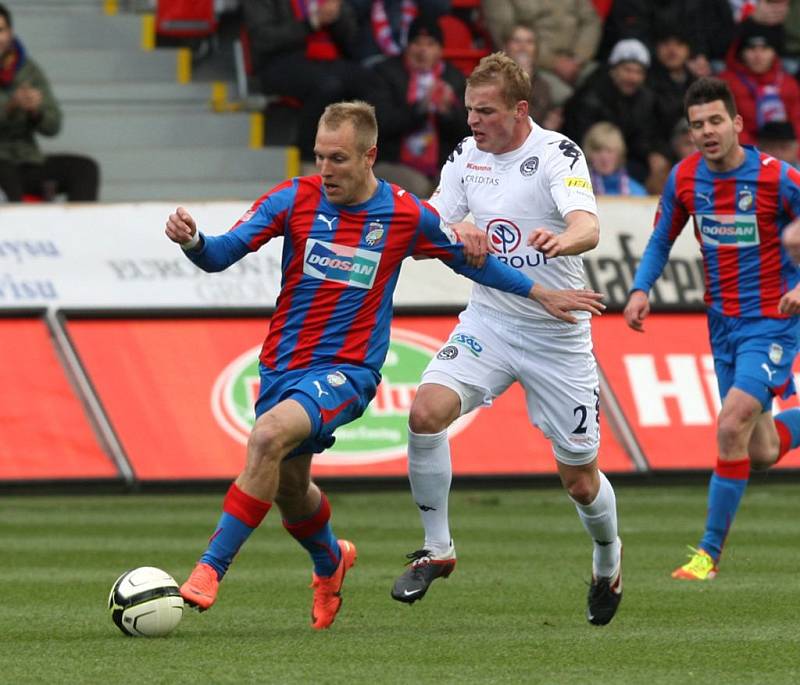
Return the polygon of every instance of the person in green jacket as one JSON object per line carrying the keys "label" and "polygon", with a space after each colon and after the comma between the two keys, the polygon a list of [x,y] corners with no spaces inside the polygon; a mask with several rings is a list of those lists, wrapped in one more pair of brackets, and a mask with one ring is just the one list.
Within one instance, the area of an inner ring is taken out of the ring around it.
{"label": "person in green jacket", "polygon": [[99,180],[98,166],[94,160],[86,156],[61,154],[45,155],[38,147],[35,134],[54,136],[59,132],[62,120],[61,111],[51,91],[47,78],[39,66],[29,58],[21,42],[13,34],[11,13],[0,3],[0,200],[21,201],[26,194],[47,198],[63,192],[69,201],[93,201],[97,199]]}

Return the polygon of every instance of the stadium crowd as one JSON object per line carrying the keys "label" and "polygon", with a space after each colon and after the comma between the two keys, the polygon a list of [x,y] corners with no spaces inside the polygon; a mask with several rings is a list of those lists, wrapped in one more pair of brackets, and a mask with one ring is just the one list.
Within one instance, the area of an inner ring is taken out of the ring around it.
{"label": "stadium crowd", "polygon": [[796,80],[800,63],[800,0],[677,0],[666,4],[637,0],[329,0],[242,0],[242,11],[256,73],[262,91],[299,110],[297,140],[303,161],[311,164],[315,123],[326,104],[348,98],[364,99],[376,106],[381,134],[378,174],[425,197],[436,184],[439,167],[460,138],[469,134],[463,109],[464,79],[483,54],[503,49],[532,75],[531,113],[539,125],[563,132],[591,153],[591,169],[599,194],[660,194],[672,165],[692,151],[683,114],[683,95],[698,77],[717,74],[729,84],[746,123],[741,142],[767,146],[773,154],[797,166],[797,138],[800,133],[800,89]]}
{"label": "stadium crowd", "polygon": [[[458,141],[469,134],[463,104],[465,78],[483,55],[502,49],[531,74],[533,85],[530,102],[533,119],[545,128],[563,132],[583,148],[592,150],[591,169],[598,194],[661,194],[671,166],[692,151],[683,114],[683,95],[698,76],[718,75],[730,85],[745,123],[741,142],[756,145],[797,166],[800,129],[800,0],[675,0],[666,4],[633,0],[241,0],[235,13],[245,35],[253,80],[269,100],[267,119],[279,108],[291,109],[291,125],[282,143],[296,143],[300,149],[304,172],[313,173],[313,143],[318,119],[327,104],[348,99],[366,100],[375,106],[380,126],[378,175],[427,198],[438,182],[438,171]],[[53,135],[48,116],[26,115],[20,103],[30,78],[20,72],[21,61],[10,30],[0,31],[0,174],[0,188],[8,199],[17,200],[27,193],[48,197],[54,178],[70,200],[93,199],[97,194],[97,167],[91,159],[73,157],[66,160],[71,166],[62,170],[56,163],[65,158],[44,158],[35,146],[33,132]],[[44,104],[57,114],[57,106],[46,86],[38,89]],[[67,185],[76,179],[90,188],[74,192]],[[20,157],[22,142],[29,154]]]}

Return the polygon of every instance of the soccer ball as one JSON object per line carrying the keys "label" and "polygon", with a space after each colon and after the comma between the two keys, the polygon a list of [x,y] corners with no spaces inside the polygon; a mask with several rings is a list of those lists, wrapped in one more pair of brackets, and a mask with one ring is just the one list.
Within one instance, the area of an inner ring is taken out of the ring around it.
{"label": "soccer ball", "polygon": [[125,572],[116,580],[109,594],[108,605],[113,621],[124,634],[131,636],[160,637],[169,634],[178,624],[182,618],[184,603],[175,580],[165,571],[152,567],[139,567]]}

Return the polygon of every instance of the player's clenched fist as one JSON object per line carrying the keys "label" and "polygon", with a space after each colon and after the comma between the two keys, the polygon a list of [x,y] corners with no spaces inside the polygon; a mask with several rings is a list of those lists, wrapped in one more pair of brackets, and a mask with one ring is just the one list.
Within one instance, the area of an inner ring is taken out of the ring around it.
{"label": "player's clenched fist", "polygon": [[174,213],[170,214],[166,224],[165,233],[172,241],[181,244],[192,243],[197,231],[196,225],[194,220],[185,208],[179,206]]}

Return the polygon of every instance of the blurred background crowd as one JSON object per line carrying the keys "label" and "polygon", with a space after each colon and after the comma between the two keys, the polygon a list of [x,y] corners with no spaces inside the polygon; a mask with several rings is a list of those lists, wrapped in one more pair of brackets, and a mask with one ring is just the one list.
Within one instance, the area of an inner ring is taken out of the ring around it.
{"label": "blurred background crowd", "polygon": [[[240,0],[221,4],[208,0],[215,32],[232,26],[242,42],[249,88],[265,96],[266,119],[273,133],[271,144],[299,147],[302,173],[313,172],[313,143],[317,119],[327,104],[344,99],[363,99],[375,105],[380,127],[378,174],[426,198],[435,186],[440,167],[457,142],[469,133],[464,105],[465,78],[483,55],[503,49],[531,74],[530,113],[538,125],[563,132],[582,146],[590,163],[597,194],[660,194],[672,164],[692,152],[681,101],[688,86],[698,77],[715,74],[729,83],[746,126],[740,139],[797,166],[800,125],[800,0],[675,0],[659,3],[648,0]],[[5,88],[6,108],[16,108],[17,128],[3,125],[9,114],[0,113],[0,186],[10,200],[37,188],[14,186],[9,164],[43,165],[68,165],[61,175],[90,177],[89,186],[98,184],[98,172],[85,161],[44,159],[31,147],[25,160],[12,157],[13,135],[33,139],[30,129],[47,134],[57,125],[57,105],[50,94],[13,89],[15,63],[0,35],[0,105]],[[208,32],[193,45],[196,60],[214,41]],[[83,184],[74,199],[90,199],[98,193]],[[40,194],[52,193],[33,175]],[[42,115],[29,109],[41,102]],[[202,2],[187,3],[196,11]]]}

